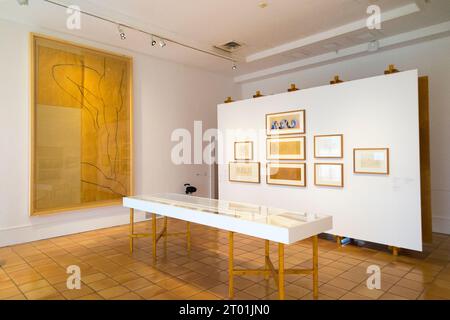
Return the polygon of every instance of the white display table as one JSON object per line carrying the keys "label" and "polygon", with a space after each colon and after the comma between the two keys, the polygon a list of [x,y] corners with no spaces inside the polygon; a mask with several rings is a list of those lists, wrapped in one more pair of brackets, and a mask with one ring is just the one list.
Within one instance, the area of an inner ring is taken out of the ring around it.
{"label": "white display table", "polygon": [[[153,236],[153,256],[156,260],[156,243],[160,237],[167,234],[167,220],[165,220],[164,229],[158,237],[156,231],[156,214],[185,221],[229,231],[230,246],[229,251],[229,288],[230,298],[233,298],[233,275],[263,275],[268,276],[272,274],[278,283],[280,300],[284,298],[284,274],[313,274],[314,292],[314,297],[318,296],[318,264],[317,235],[332,228],[332,216],[292,212],[287,210],[256,205],[176,194],[156,194],[145,196],[136,196],[123,198],[123,206],[130,209],[130,248],[133,249],[133,239],[137,237]],[[234,269],[233,264],[233,237],[235,232],[259,238],[266,240],[265,252],[266,260],[265,269],[252,269],[248,270]],[[309,237],[313,237],[313,269],[284,269],[284,244],[292,244]],[[135,209],[153,214],[152,234],[135,234],[133,225]],[[279,247],[279,269],[275,269],[269,257],[269,241],[277,242]],[[190,229],[188,223],[187,240],[190,249]]]}

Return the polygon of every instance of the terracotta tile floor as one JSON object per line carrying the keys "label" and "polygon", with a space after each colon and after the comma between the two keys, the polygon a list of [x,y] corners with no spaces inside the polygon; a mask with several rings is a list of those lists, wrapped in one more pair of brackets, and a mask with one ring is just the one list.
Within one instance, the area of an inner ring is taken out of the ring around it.
{"label": "terracotta tile floor", "polygon": [[[228,284],[227,268],[228,236],[226,232],[193,224],[192,229],[192,251],[187,255],[185,237],[171,237],[158,243],[158,260],[155,266],[152,262],[150,238],[135,240],[135,254],[129,254],[128,225],[8,247],[0,248],[0,299],[226,299]],[[382,246],[357,247],[352,245],[339,248],[334,241],[319,239],[319,263],[320,299],[450,299],[450,235],[433,234],[433,244],[425,245],[423,253],[402,251],[400,256],[394,257]],[[273,280],[249,276],[235,278],[235,299],[277,299],[277,292]],[[236,234],[235,239],[235,267],[257,268],[263,265],[264,241]],[[311,241],[306,240],[286,248],[286,267],[311,267]],[[286,276],[286,299],[312,299],[312,289],[311,276],[290,276]],[[82,285],[80,290],[69,290],[66,286],[66,268],[70,265],[79,265],[82,275]],[[374,264],[380,266],[382,273],[381,290],[370,290],[366,287],[367,267]],[[169,232],[183,232],[186,223],[169,219]],[[137,232],[149,232],[150,222],[136,224]],[[271,244],[271,259],[276,263],[277,245]],[[157,224],[162,225],[162,219]]]}

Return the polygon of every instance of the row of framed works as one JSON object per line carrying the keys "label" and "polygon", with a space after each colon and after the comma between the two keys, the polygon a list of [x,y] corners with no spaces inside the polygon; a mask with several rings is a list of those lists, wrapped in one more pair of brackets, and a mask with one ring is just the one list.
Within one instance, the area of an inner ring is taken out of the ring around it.
{"label": "row of framed works", "polygon": [[[353,161],[353,172],[356,174],[380,174],[389,175],[389,148],[359,148],[354,150]],[[270,184],[294,186],[306,186],[306,163],[278,163],[267,163],[267,183]],[[324,186],[343,187],[343,164],[339,163],[314,163],[314,183],[318,186]],[[260,162],[229,162],[229,180],[233,182],[239,182],[260,183]]]}
{"label": "row of framed works", "polygon": [[[389,174],[389,148],[354,148],[353,153],[354,173],[381,174]],[[293,136],[295,137],[275,138],[267,138],[267,160],[306,160],[305,136]],[[314,158],[343,158],[343,135],[323,135],[314,137]],[[234,149],[234,156],[235,160],[253,160],[253,141],[244,141],[242,142],[235,142]]]}
{"label": "row of framed works", "polygon": [[[267,138],[266,148],[267,156],[267,160],[306,160],[306,136],[288,136],[286,137],[273,137]],[[337,135],[322,135],[314,136],[314,158],[343,158],[343,137],[342,133]],[[241,141],[235,142],[234,149],[234,160],[253,160],[253,154],[254,150],[252,141]]]}
{"label": "row of framed works", "polygon": [[[306,163],[266,163],[266,183],[273,185],[295,186],[300,187],[306,187]],[[344,187],[343,176],[343,164],[323,163],[316,163],[314,166],[314,184],[318,186]],[[260,183],[260,162],[229,162],[229,181],[236,182]]]}

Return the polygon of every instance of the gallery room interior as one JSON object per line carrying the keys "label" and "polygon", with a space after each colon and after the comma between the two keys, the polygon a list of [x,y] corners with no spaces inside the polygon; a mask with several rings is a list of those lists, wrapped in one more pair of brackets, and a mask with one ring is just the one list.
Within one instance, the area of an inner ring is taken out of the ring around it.
{"label": "gallery room interior", "polygon": [[317,300],[450,300],[450,0],[205,0],[187,1],[165,0],[0,0],[0,147],[5,154],[0,163],[0,300]]}

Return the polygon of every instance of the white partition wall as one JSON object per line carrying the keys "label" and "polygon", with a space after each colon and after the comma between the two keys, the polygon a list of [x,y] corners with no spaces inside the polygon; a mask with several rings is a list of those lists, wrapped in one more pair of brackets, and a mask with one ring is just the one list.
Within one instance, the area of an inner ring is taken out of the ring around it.
{"label": "white partition wall", "polygon": [[[226,200],[243,201],[293,210],[332,215],[334,227],[329,233],[373,242],[422,251],[421,228],[419,139],[417,70],[331,85],[236,102],[218,106],[219,149],[219,198]],[[299,109],[306,109],[306,161],[297,161],[306,163],[306,187],[298,187],[271,185],[266,184],[266,162],[266,149],[265,114],[281,112]],[[261,162],[261,184],[230,182],[228,178],[228,163],[234,160],[234,141],[254,141],[254,161]],[[390,175],[353,174],[353,148],[390,148]],[[344,134],[344,159],[315,159],[313,151],[314,135]],[[342,163],[344,167],[344,188],[314,186],[314,163]]]}

